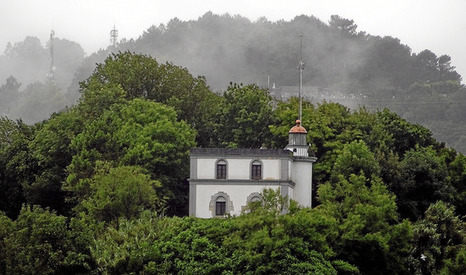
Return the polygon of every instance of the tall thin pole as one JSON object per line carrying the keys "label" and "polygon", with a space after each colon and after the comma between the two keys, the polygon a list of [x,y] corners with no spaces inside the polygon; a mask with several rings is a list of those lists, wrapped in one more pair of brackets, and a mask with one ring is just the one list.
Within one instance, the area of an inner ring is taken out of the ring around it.
{"label": "tall thin pole", "polygon": [[299,59],[300,59],[299,64],[299,119],[302,123],[302,77],[305,64],[302,60],[302,35],[300,35],[300,40]]}
{"label": "tall thin pole", "polygon": [[113,47],[116,47],[116,45],[118,41],[118,31],[115,26],[114,24],[114,26],[110,33],[111,38],[110,39],[111,42]]}
{"label": "tall thin pole", "polygon": [[55,33],[53,29],[52,28],[50,35],[50,68],[48,76],[49,80],[53,83],[55,79],[54,78],[54,69],[55,71],[54,62],[54,39]]}

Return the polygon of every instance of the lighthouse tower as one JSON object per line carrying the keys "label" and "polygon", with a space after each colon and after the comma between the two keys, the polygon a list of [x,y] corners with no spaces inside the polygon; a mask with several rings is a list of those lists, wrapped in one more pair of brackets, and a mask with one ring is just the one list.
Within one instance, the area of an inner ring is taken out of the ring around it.
{"label": "lighthouse tower", "polygon": [[300,120],[296,120],[296,125],[290,129],[289,134],[289,144],[284,148],[293,152],[293,156],[307,157],[309,156],[308,152],[309,146],[307,143],[307,132],[305,128],[301,126],[301,122]]}
{"label": "lighthouse tower", "polygon": [[305,207],[312,207],[312,170],[313,164],[317,159],[314,157],[310,157],[308,152],[309,146],[307,143],[307,132],[305,128],[301,126],[301,121],[297,120],[295,126],[290,129],[289,134],[289,144],[284,148],[293,152],[293,163],[291,171],[291,180],[295,183],[294,194],[294,199],[301,205]]}

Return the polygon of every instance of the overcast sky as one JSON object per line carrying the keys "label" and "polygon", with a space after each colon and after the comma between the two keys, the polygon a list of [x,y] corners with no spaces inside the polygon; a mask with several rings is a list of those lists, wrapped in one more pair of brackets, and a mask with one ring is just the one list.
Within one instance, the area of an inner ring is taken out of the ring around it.
{"label": "overcast sky", "polygon": [[439,55],[447,54],[452,57],[452,63],[466,81],[466,0],[288,0],[146,0],[0,0],[0,49],[2,53],[8,42],[15,43],[21,41],[28,35],[38,37],[45,45],[50,33],[50,29],[54,29],[57,37],[72,40],[82,45],[87,55],[110,44],[110,32],[114,24],[119,31],[119,38],[137,38],[152,25],[166,24],[170,19],[177,17],[182,20],[195,20],[209,11],[218,14],[242,15],[253,21],[263,16],[272,21],[283,19],[288,21],[301,14],[314,16],[327,23],[331,15],[336,14],[355,21],[359,30],[373,35],[397,37],[402,43],[407,45],[416,53],[428,49]]}

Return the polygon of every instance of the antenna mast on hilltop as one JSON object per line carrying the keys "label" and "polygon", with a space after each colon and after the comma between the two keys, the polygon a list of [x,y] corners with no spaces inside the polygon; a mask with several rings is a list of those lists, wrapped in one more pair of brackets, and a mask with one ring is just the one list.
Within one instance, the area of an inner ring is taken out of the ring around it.
{"label": "antenna mast on hilltop", "polygon": [[50,68],[47,78],[53,83],[55,79],[54,78],[54,73],[55,69],[54,64],[54,37],[55,33],[53,29],[52,28],[50,35]]}
{"label": "antenna mast on hilltop", "polygon": [[118,31],[115,26],[115,24],[112,30],[111,29],[110,36],[111,36],[110,40],[114,48],[115,47],[116,47],[118,36]]}
{"label": "antenna mast on hilltop", "polygon": [[302,76],[305,65],[305,64],[302,60],[302,35],[300,35],[300,42],[299,55],[299,59],[300,59],[298,67],[299,69],[299,119],[301,122],[302,124]]}

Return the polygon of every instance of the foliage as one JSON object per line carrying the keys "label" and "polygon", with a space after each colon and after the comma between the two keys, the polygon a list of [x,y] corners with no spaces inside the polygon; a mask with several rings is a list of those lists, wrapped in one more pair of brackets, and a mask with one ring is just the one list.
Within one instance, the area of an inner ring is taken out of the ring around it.
{"label": "foliage", "polygon": [[381,111],[376,113],[377,116],[377,120],[388,133],[393,136],[393,141],[392,150],[400,156],[404,155],[405,152],[413,149],[417,145],[424,147],[436,144],[429,129],[426,128],[419,125],[410,123],[395,113],[388,110],[389,109],[385,109]]}
{"label": "foliage", "polygon": [[448,259],[445,261],[445,265],[443,269],[441,270],[440,274],[464,274],[466,271],[466,248],[462,248],[458,253],[454,259]]}
{"label": "foliage", "polygon": [[[409,122],[388,109],[372,112],[365,108],[352,110],[340,104],[303,102],[302,124],[307,130],[312,153],[318,158],[314,171],[314,189],[320,205],[312,209],[302,209],[275,190],[264,190],[262,202],[254,202],[242,216],[218,219],[170,218],[161,215],[186,215],[189,149],[198,146],[262,147],[283,148],[287,143],[288,132],[297,117],[298,98],[287,101],[273,101],[268,91],[256,85],[230,85],[222,96],[211,93],[203,77],[195,78],[184,68],[167,63],[162,65],[148,55],[125,52],[109,56],[81,86],[82,98],[79,105],[54,115],[46,121],[32,126],[5,118],[0,119],[0,212],[0,254],[0,273],[191,273],[249,274],[254,273],[377,273],[404,274],[414,272],[460,272],[464,264],[464,226],[466,161],[464,156],[436,141],[429,129]],[[319,28],[332,29],[326,40],[345,42],[330,49],[334,61],[345,65],[334,64],[326,57],[314,56],[328,63],[324,69],[311,68],[318,83],[332,83],[348,74],[338,68],[348,67],[361,86],[376,94],[382,91],[369,84],[378,75],[398,92],[428,96],[434,101],[449,97],[462,100],[462,87],[448,57],[426,52],[415,56],[395,39],[370,37],[358,31],[353,21],[333,16],[329,26],[323,24],[308,31],[320,34]],[[247,27],[250,21],[209,14],[198,20],[218,34],[231,23]],[[349,59],[348,54],[361,54],[351,47],[362,43],[367,40],[370,55],[366,66]],[[462,108],[456,103],[438,114],[421,107],[426,116],[454,117]],[[288,58],[272,57],[273,70],[283,68],[277,75],[287,74]],[[160,35],[188,28],[190,24],[174,19]],[[9,96],[19,89],[19,82],[11,77],[1,88]],[[307,23],[315,24],[318,20],[302,16],[293,20],[294,28],[304,30]],[[54,85],[37,84],[29,86],[47,92],[59,91]],[[277,26],[263,19],[256,23],[271,32]],[[282,34],[291,46],[292,34],[282,22]],[[261,61],[254,49],[249,49],[250,60]],[[255,39],[255,46],[261,45],[266,36]],[[19,48],[10,50],[9,55],[22,54]],[[34,49],[40,49],[33,39],[27,42]],[[332,77],[326,77],[324,70],[333,70]],[[171,41],[183,40],[183,36],[174,36]],[[397,63],[403,63],[404,69],[397,70]]]}
{"label": "foliage", "polygon": [[157,216],[156,212],[144,211],[136,218],[128,220],[123,217],[118,222],[118,226],[114,227],[106,227],[102,234],[97,236],[90,249],[92,257],[96,263],[96,267],[99,272],[120,273],[126,273],[142,271],[144,264],[150,256],[152,251],[152,246],[159,238],[159,236],[164,227],[165,222]]}
{"label": "foliage", "polygon": [[95,172],[95,165],[97,161],[107,161],[119,166],[125,165],[140,166],[150,173],[151,179],[159,181],[162,185],[160,198],[168,197],[168,213],[175,214],[185,213],[187,194],[187,190],[184,181],[188,175],[188,155],[190,148],[194,147],[195,131],[183,121],[177,121],[176,113],[173,109],[161,104],[138,98],[122,104],[114,104],[97,119],[86,125],[85,129],[71,140],[71,147],[74,152],[71,163],[68,168],[69,175],[64,186],[65,190],[72,191],[78,202],[90,194],[90,180]]}
{"label": "foliage", "polygon": [[162,212],[155,207],[161,205],[161,202],[157,196],[155,188],[160,186],[160,183],[154,181],[138,167],[126,166],[121,166],[114,169],[107,164],[98,165],[96,173],[92,179],[90,195],[85,199],[81,203],[82,208],[97,221],[116,222],[117,225],[119,218],[123,217],[129,219],[139,216],[139,213],[145,209]]}
{"label": "foliage", "polygon": [[[272,274],[281,273],[292,274],[311,273],[334,274],[338,272],[356,272],[357,268],[343,261],[333,258],[334,253],[328,244],[328,240],[335,236],[335,220],[316,211],[309,209],[298,209],[296,205],[288,204],[288,199],[280,196],[279,190],[265,189],[262,193],[263,203],[254,205],[249,214],[244,214],[232,220],[234,230],[226,235],[223,247],[227,252],[230,263],[231,272],[244,274],[253,273]],[[288,210],[288,214],[282,215],[284,205]]]}
{"label": "foliage", "polygon": [[396,193],[400,210],[403,216],[415,220],[419,219],[429,206],[430,204],[434,203],[438,200],[450,201],[450,196],[454,193],[453,189],[446,179],[446,172],[445,161],[442,157],[438,156],[436,151],[431,147],[422,147],[416,146],[416,148],[412,149],[405,154],[404,158],[401,162],[401,172],[404,180]]}
{"label": "foliage", "polygon": [[0,273],[4,274],[5,272],[6,274],[6,262],[5,264],[6,254],[5,239],[10,235],[14,228],[14,224],[12,220],[6,216],[4,212],[0,210]]}
{"label": "foliage", "polygon": [[275,215],[280,215],[291,211],[292,212],[296,211],[298,207],[296,201],[291,200],[288,196],[282,196],[279,188],[275,189],[268,188],[261,191],[261,201],[251,202],[247,206],[245,212],[251,212],[264,211],[268,213],[272,213]]}
{"label": "foliage", "polygon": [[424,273],[439,273],[442,268],[445,264],[445,270],[451,269],[452,270],[460,268],[458,265],[464,252],[466,237],[465,233],[466,225],[458,216],[455,216],[455,211],[454,207],[443,202],[439,201],[428,208],[425,213],[425,218],[414,224],[414,234],[415,246],[410,256],[410,264],[413,271]]}
{"label": "foliage", "polygon": [[[27,206],[22,208],[21,213],[11,227],[9,234],[7,233],[3,241],[4,249],[4,254],[2,260],[5,269],[1,273],[14,274],[33,274],[37,273],[46,274],[51,274],[69,272],[84,272],[90,269],[88,253],[85,252],[89,239],[85,238],[80,230],[72,224],[68,225],[65,217],[59,216],[54,213],[36,206],[32,207]],[[5,225],[3,219],[1,225]]]}
{"label": "foliage", "polygon": [[143,98],[168,105],[176,109],[179,120],[184,120],[190,124],[202,134],[198,136],[198,142],[203,145],[209,145],[214,124],[211,120],[218,111],[219,98],[209,90],[203,77],[194,77],[184,68],[168,63],[160,64],[153,58],[146,55],[127,52],[110,55],[103,64],[98,64],[94,72],[86,81],[81,83],[82,96],[80,105],[87,109],[92,108],[87,114],[96,117],[114,103],[121,103],[122,99],[131,100],[137,98]]}
{"label": "foliage", "polygon": [[344,178],[348,178],[351,174],[360,175],[364,175],[370,180],[371,178],[378,177],[380,173],[380,168],[378,164],[375,159],[374,155],[363,141],[353,141],[345,146],[336,160],[334,164],[334,168],[331,175],[343,176]]}
{"label": "foliage", "polygon": [[83,130],[85,122],[75,107],[53,116],[48,120],[38,126],[33,138],[29,143],[28,147],[32,154],[32,158],[36,165],[33,179],[23,183],[24,193],[28,203],[32,205],[39,205],[53,209],[60,213],[68,213],[69,207],[65,201],[66,194],[62,189],[62,183],[66,180],[67,174],[66,168],[71,162],[73,152],[70,147],[71,140],[79,133]]}
{"label": "foliage", "polygon": [[[301,15],[287,21],[272,22],[263,17],[255,22],[241,16],[219,15],[209,12],[195,20],[185,21],[175,18],[166,24],[150,27],[137,39],[123,40],[116,46],[90,53],[85,59],[83,50],[77,43],[55,37],[54,42],[55,83],[59,91],[68,91],[63,99],[51,89],[47,92],[37,84],[49,72],[50,44],[43,47],[36,37],[28,37],[13,45],[9,44],[0,59],[0,79],[6,80],[5,98],[0,91],[0,98],[6,100],[14,98],[5,110],[1,106],[4,101],[0,100],[0,114],[10,116],[23,91],[17,92],[19,82],[25,88],[34,83],[28,90],[38,91],[26,100],[29,107],[20,109],[29,113],[28,117],[20,115],[27,123],[38,122],[44,116],[30,116],[48,110],[59,111],[48,106],[39,109],[31,108],[50,100],[51,94],[55,96],[52,103],[59,107],[64,99],[68,105],[74,103],[79,99],[79,82],[84,81],[81,90],[84,96],[89,90],[99,91],[105,86],[107,91],[119,86],[133,98],[147,93],[149,99],[173,106],[179,113],[179,118],[188,121],[198,132],[197,142],[201,146],[213,146],[217,144],[215,129],[219,128],[218,121],[214,119],[220,111],[220,97],[209,91],[206,81],[218,92],[224,90],[229,83],[255,83],[260,87],[276,87],[272,91],[277,92],[283,87],[297,84],[296,68],[299,36],[302,36],[303,61],[307,63],[303,76],[304,86],[311,85],[318,88],[318,92],[308,95],[319,100],[333,98],[351,106],[365,105],[371,109],[389,108],[411,122],[420,123],[432,130],[435,136],[461,152],[465,152],[466,127],[462,120],[464,107],[464,87],[461,83],[462,78],[455,69],[452,58],[448,55],[435,53],[427,49],[417,53],[395,37],[370,35],[360,30],[353,20],[334,15],[326,22],[311,16]],[[191,73],[207,77],[192,77],[185,68],[164,62],[168,60],[185,66]],[[74,75],[73,84],[69,85]]]}
{"label": "foliage", "polygon": [[456,206],[457,213],[461,216],[466,216],[466,185],[464,184],[466,181],[466,157],[461,154],[457,154],[454,159],[454,160],[449,163],[448,171],[449,173],[448,180],[452,186],[455,190],[455,191],[452,195],[453,204]]}
{"label": "foliage", "polygon": [[[374,165],[370,162],[365,162],[360,166],[356,165],[356,170],[351,173],[347,168],[352,167],[353,163],[343,161],[349,154],[342,153],[337,159],[335,166],[342,166],[334,170],[331,182],[321,185],[318,191],[318,198],[321,203],[316,209],[335,219],[337,223],[337,235],[330,243],[339,259],[345,260],[357,266],[362,273],[401,273],[406,272],[405,268],[404,259],[408,254],[410,247],[409,241],[412,235],[412,229],[408,222],[397,224],[398,215],[394,196],[389,193],[379,177],[373,174],[371,178],[366,178],[365,174],[360,172],[369,169]],[[356,154],[364,155],[368,159],[374,159],[363,142],[354,142],[345,146],[343,152],[352,152]],[[359,154],[353,150],[360,150]]]}
{"label": "foliage", "polygon": [[223,96],[224,99],[222,112],[219,125],[221,128],[217,129],[220,144],[224,146],[244,148],[260,148],[262,143],[270,136],[268,126],[271,122],[272,110],[272,99],[266,90],[254,85],[243,86],[234,84],[229,86]]}
{"label": "foliage", "polygon": [[0,211],[4,211],[10,218],[14,218],[19,214],[22,204],[26,202],[23,185],[32,180],[36,164],[31,155],[28,145],[34,134],[35,128],[27,125],[20,121],[15,122],[3,116],[0,120],[0,207]]}
{"label": "foliage", "polygon": [[[309,209],[300,210],[296,208],[287,215],[277,215],[276,205],[264,205],[262,209],[256,208],[253,212],[237,217],[222,219],[199,219],[190,217],[180,218],[161,218],[150,212],[143,212],[139,218],[131,220],[121,219],[118,227],[108,227],[97,239],[91,250],[100,272],[118,273],[141,272],[152,274],[157,273],[186,273],[207,274],[218,273],[227,274],[276,273],[298,274],[305,273],[334,274],[338,271],[356,272],[358,269],[340,260],[328,260],[333,255],[325,240],[331,234],[334,223],[318,213]],[[268,201],[279,202],[278,193],[270,189],[263,197],[269,197]]]}

